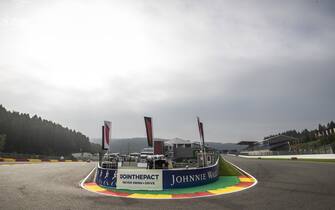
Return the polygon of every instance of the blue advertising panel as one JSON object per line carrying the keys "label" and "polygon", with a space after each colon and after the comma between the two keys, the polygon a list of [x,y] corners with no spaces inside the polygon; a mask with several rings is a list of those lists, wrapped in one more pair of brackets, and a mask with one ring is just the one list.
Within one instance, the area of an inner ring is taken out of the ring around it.
{"label": "blue advertising panel", "polygon": [[[148,172],[152,173],[155,172],[157,173],[161,171],[163,180],[159,183],[157,185],[163,186],[163,189],[180,188],[192,187],[197,186],[203,185],[217,181],[219,177],[218,168],[218,160],[215,165],[208,167],[203,168],[183,169],[176,169],[156,170],[152,170],[148,169]],[[98,167],[97,169],[96,180],[95,180],[98,185],[105,187],[111,187],[115,188],[117,184],[117,169],[110,169],[102,168]],[[144,176],[142,171],[146,171],[142,169],[140,170],[131,170],[132,176]],[[136,189],[138,183],[138,179],[133,186],[122,187],[119,182],[119,188],[125,189]],[[148,190],[154,190],[152,188],[148,187]],[[146,178],[143,182],[147,182]],[[142,187],[138,189],[144,189]],[[131,184],[127,182],[128,185]],[[146,175],[149,173],[145,173]]]}
{"label": "blue advertising panel", "polygon": [[180,169],[170,170],[163,170],[163,189],[178,188],[192,187],[202,185],[204,185],[218,180],[219,176],[218,171],[218,163],[213,166],[204,168],[190,169],[186,169],[178,170]]}
{"label": "blue advertising panel", "polygon": [[117,174],[117,170],[115,169],[107,169],[98,167],[97,170],[96,179],[96,183],[99,185],[106,187],[116,187]]}

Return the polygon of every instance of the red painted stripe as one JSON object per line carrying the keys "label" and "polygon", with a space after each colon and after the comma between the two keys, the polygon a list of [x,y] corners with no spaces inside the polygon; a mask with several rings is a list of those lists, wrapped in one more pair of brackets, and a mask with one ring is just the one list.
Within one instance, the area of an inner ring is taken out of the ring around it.
{"label": "red painted stripe", "polygon": [[204,196],[215,195],[213,193],[207,192],[196,192],[195,194],[198,196]]}
{"label": "red painted stripe", "polygon": [[85,186],[91,186],[98,185],[94,182],[88,182],[90,183],[85,183]]}
{"label": "red painted stripe", "polygon": [[172,198],[189,198],[196,197],[209,196],[214,194],[207,192],[195,192],[197,193],[193,193],[177,194],[172,194]]}
{"label": "red painted stripe", "polygon": [[130,195],[129,193],[122,192],[118,192],[106,190],[102,190],[104,191],[96,191],[104,194],[112,195],[113,196],[126,197]]}
{"label": "red painted stripe", "polygon": [[234,186],[239,187],[248,187],[252,185],[253,184],[255,183],[252,182],[241,182],[236,185]]}
{"label": "red painted stripe", "polygon": [[196,197],[193,193],[190,193],[186,194],[172,194],[172,198],[189,198]]}

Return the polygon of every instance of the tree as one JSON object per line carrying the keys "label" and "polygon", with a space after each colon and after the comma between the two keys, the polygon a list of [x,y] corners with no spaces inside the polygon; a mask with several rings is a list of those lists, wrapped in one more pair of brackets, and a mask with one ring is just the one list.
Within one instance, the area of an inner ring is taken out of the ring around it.
{"label": "tree", "polygon": [[322,132],[323,128],[321,124],[319,124],[318,127],[318,131],[321,132]]}
{"label": "tree", "polygon": [[329,128],[333,129],[334,127],[335,129],[335,123],[332,121],[331,120]]}
{"label": "tree", "polygon": [[66,156],[80,151],[81,147],[83,152],[91,152],[94,147],[90,144],[88,137],[79,132],[60,125],[56,123],[43,119],[37,115],[29,116],[29,114],[8,111],[0,104],[0,134],[5,134],[6,136],[0,139],[5,139],[6,145],[4,148],[4,140],[1,140],[1,144],[0,151],[21,153],[45,155],[55,155],[59,156],[61,155]]}
{"label": "tree", "polygon": [[5,145],[6,141],[6,135],[2,134],[1,136],[0,134],[0,152],[4,150]]}

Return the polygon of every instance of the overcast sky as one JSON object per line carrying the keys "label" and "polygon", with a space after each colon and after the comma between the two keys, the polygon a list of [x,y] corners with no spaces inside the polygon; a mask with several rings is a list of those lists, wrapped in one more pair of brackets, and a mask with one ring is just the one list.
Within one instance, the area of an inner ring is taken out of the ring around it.
{"label": "overcast sky", "polygon": [[187,139],[198,139],[196,119],[197,114],[204,123],[205,139],[220,142],[236,142],[240,140],[261,140],[264,136],[291,129],[316,128],[319,123],[326,123],[335,118],[335,1],[213,1],[133,0],[108,1],[60,0],[51,1],[1,0],[0,5],[0,103],[8,109],[37,115],[77,130],[90,137],[100,137],[100,127],[105,119],[112,121],[112,137],[126,137],[145,136],[143,115],[153,116],[154,136],[165,138],[181,137]]}

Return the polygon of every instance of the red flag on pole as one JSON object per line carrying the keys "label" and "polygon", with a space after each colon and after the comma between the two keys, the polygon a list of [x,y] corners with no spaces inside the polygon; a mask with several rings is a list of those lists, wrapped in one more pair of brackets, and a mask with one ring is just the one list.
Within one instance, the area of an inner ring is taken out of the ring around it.
{"label": "red flag on pole", "polygon": [[202,134],[200,134],[202,137],[202,142],[203,146],[205,146],[204,139],[204,133],[203,128],[203,124],[204,123],[200,122],[200,133]]}
{"label": "red flag on pole", "polygon": [[103,132],[103,149],[105,150],[109,150],[110,143],[111,133],[111,122],[107,121],[104,121]]}
{"label": "red flag on pole", "polygon": [[147,136],[148,146],[151,147],[153,146],[153,136],[152,121],[151,117],[144,117],[144,118],[146,129]]}
{"label": "red flag on pole", "polygon": [[104,132],[104,126],[102,126],[102,148],[104,151],[104,135],[105,137]]}
{"label": "red flag on pole", "polygon": [[201,122],[200,121],[199,117],[197,117],[198,126],[199,130],[201,144],[202,156],[203,166],[206,166],[205,155],[205,147],[204,138],[203,123]]}
{"label": "red flag on pole", "polygon": [[200,125],[200,120],[198,116],[197,119],[198,126],[200,138],[202,141],[202,137]]}
{"label": "red flag on pole", "polygon": [[200,137],[202,145],[204,145],[204,136],[203,127],[203,123],[201,122],[200,121],[199,117],[197,117],[198,126],[199,130]]}

